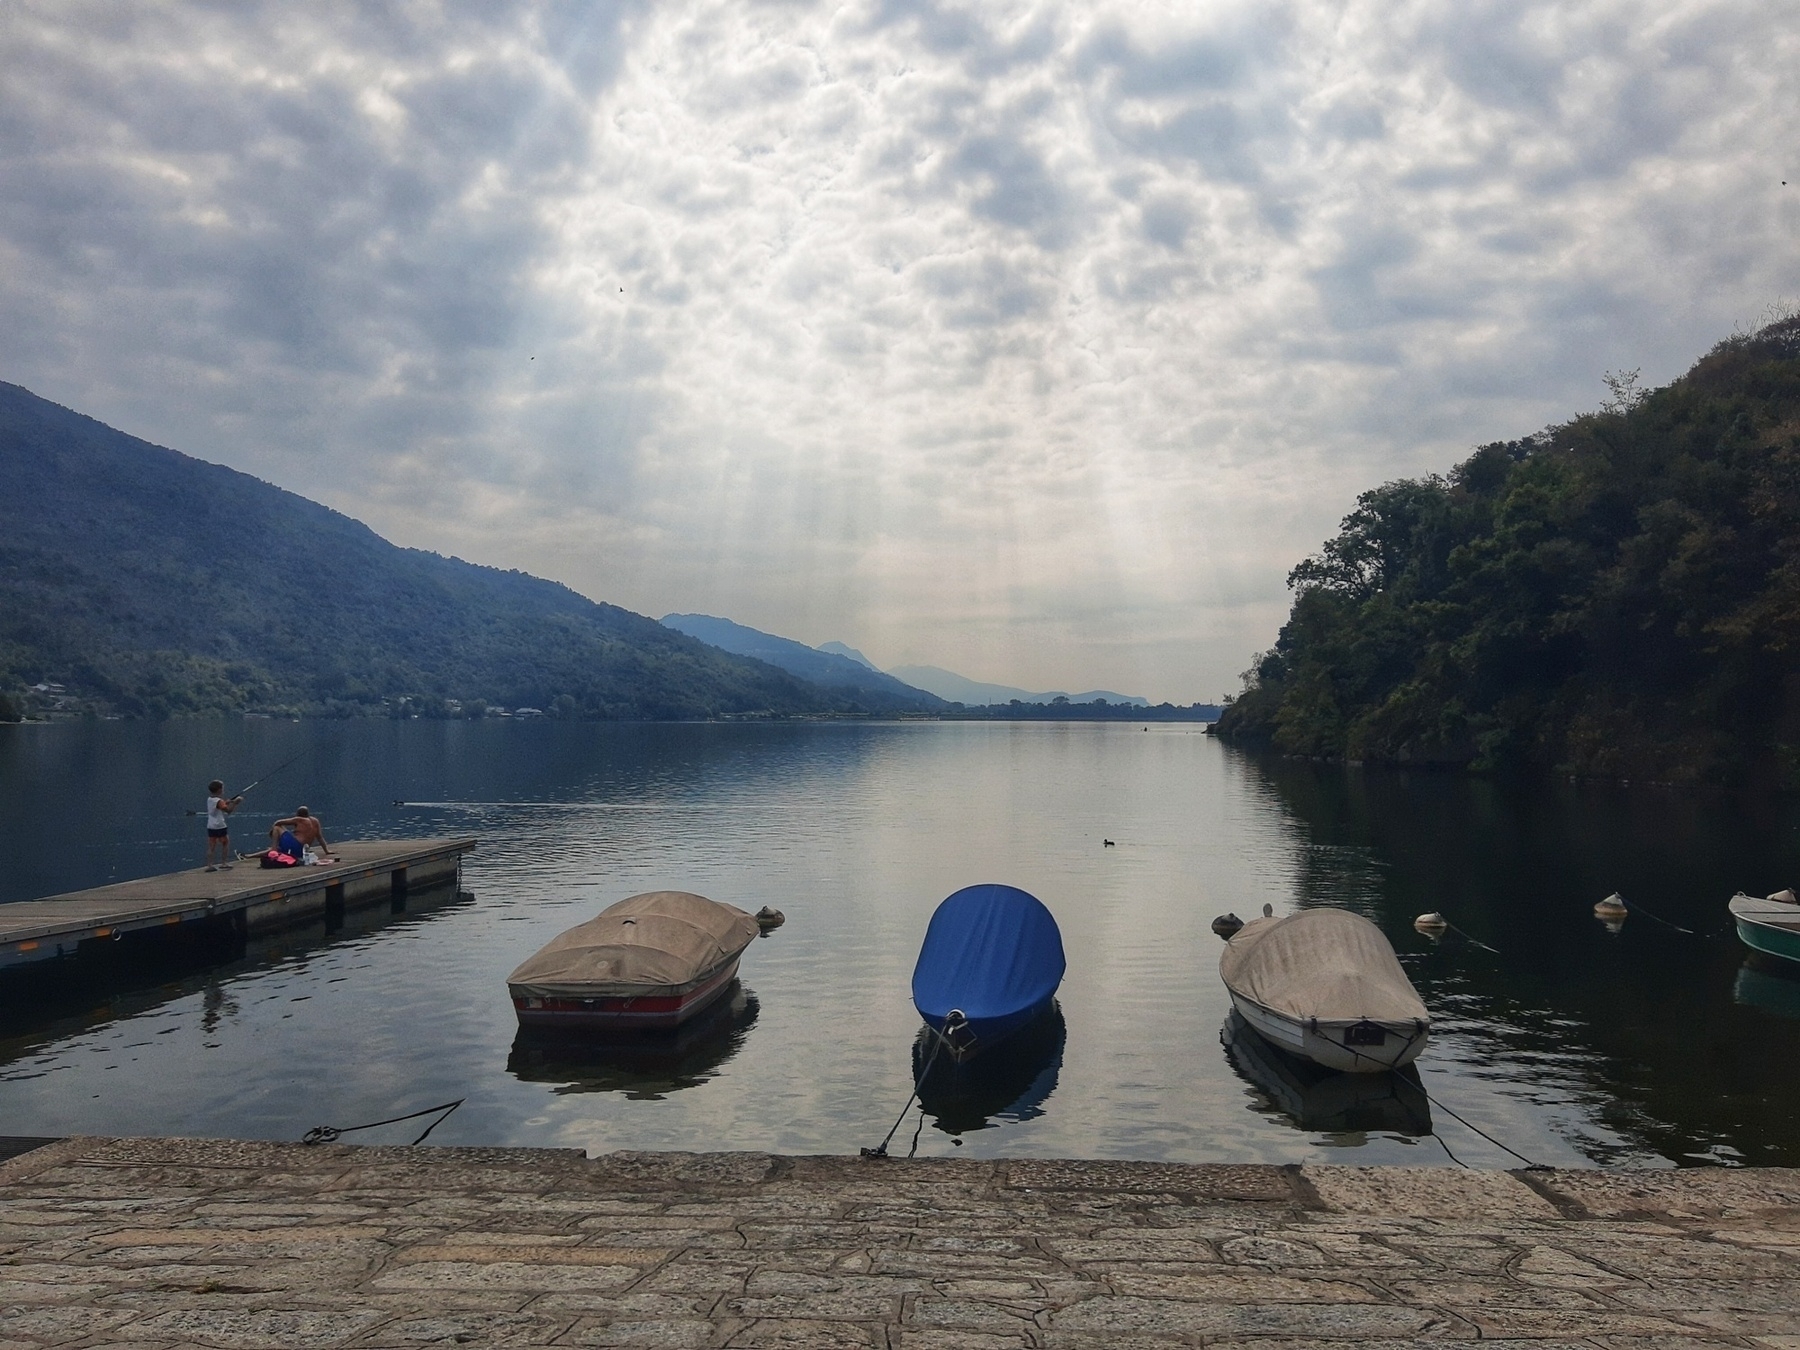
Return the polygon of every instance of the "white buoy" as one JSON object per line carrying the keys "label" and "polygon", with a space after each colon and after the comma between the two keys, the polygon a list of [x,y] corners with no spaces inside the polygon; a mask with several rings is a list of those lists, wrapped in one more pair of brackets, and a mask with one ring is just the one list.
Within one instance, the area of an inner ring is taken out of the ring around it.
{"label": "white buoy", "polygon": [[1628,916],[1629,910],[1622,896],[1615,892],[1595,904],[1593,911],[1595,916],[1603,920],[1616,921],[1623,920]]}
{"label": "white buoy", "polygon": [[1414,928],[1421,933],[1434,937],[1441,935],[1448,930],[1448,922],[1440,912],[1429,912],[1418,916],[1414,921]]}

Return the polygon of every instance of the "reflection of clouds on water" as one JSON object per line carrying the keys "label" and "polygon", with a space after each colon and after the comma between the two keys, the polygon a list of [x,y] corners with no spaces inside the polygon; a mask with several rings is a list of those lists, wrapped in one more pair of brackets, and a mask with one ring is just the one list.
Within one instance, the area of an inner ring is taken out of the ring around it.
{"label": "reflection of clouds on water", "polygon": [[[1800,1022],[1733,999],[1743,961],[1737,949],[1641,926],[1609,939],[1591,918],[1592,899],[1618,888],[1688,926],[1702,927],[1710,881],[1794,870],[1766,841],[1789,837],[1786,816],[1734,820],[1671,794],[1615,812],[1604,795],[1501,790],[1439,775],[1384,775],[1246,758],[1183,728],[1041,724],[675,725],[387,722],[102,724],[29,728],[29,763],[0,736],[0,853],[49,892],[107,879],[93,858],[129,857],[142,874],[192,860],[191,786],[318,745],[293,793],[325,813],[334,838],[477,834],[462,881],[474,898],[427,916],[371,914],[373,927],[318,943],[299,937],[247,959],[111,993],[0,1044],[0,1110],[16,1131],[297,1137],[313,1124],[358,1124],[466,1096],[430,1142],[846,1153],[878,1141],[913,1087],[911,973],[932,908],[963,884],[1002,880],[1042,897],[1061,927],[1070,965],[1058,995],[1068,1031],[1047,1095],[1030,1078],[961,1136],[967,1155],[1312,1161],[1329,1141],[1340,1161],[1421,1163],[1437,1145],[1392,1134],[1307,1131],[1255,1108],[1217,1040],[1230,1003],[1218,980],[1213,915],[1340,900],[1378,919],[1434,1015],[1433,1041],[1419,1068],[1431,1096],[1534,1160],[1571,1165],[1726,1157],[1730,1147],[1759,1162],[1799,1161],[1788,1131]],[[789,919],[743,954],[743,975],[759,1002],[754,1028],[714,1063],[668,1068],[666,1089],[616,1063],[534,1078],[508,1070],[518,1032],[504,977],[570,923],[628,895],[672,886]],[[1437,908],[1501,953],[1417,936],[1411,919]],[[1436,1111],[1432,1123],[1467,1162],[1517,1164]],[[115,767],[118,811],[86,812],[96,763]],[[944,1130],[926,1129],[920,1152],[950,1152]],[[101,851],[67,848],[71,818]],[[130,846],[164,840],[170,857]]]}

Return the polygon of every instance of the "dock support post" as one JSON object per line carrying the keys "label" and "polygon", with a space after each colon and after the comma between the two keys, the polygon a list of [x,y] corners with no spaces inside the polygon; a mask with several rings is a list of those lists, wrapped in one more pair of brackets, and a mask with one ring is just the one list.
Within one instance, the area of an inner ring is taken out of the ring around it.
{"label": "dock support post", "polygon": [[391,912],[398,913],[405,911],[408,888],[408,868],[399,866],[390,873]]}
{"label": "dock support post", "polygon": [[342,928],[345,911],[345,888],[342,881],[327,883],[325,890],[325,925],[327,933],[334,933]]}

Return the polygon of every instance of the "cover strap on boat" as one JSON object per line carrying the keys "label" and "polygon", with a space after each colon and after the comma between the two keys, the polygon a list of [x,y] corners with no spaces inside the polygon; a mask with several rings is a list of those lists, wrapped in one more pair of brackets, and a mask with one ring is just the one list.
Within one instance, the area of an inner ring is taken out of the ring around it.
{"label": "cover strap on boat", "polygon": [[1386,938],[1371,921],[1343,909],[1323,908],[1249,922],[1228,943],[1220,964],[1221,977],[1231,990],[1267,1008],[1302,1022],[1426,1022],[1429,1015]]}
{"label": "cover strap on boat", "polygon": [[994,883],[965,887],[944,900],[931,917],[912,980],[914,1004],[922,1015],[941,1018],[956,1008],[972,1021],[1008,1015],[1033,1006],[1054,994],[1065,971],[1066,960],[1058,926],[1047,908],[1035,897],[1017,888]]}
{"label": "cover strap on boat", "polygon": [[512,972],[507,981],[514,995],[545,997],[622,997],[683,991],[740,954],[760,932],[752,914],[684,891],[645,893],[619,902],[592,919],[560,934]]}

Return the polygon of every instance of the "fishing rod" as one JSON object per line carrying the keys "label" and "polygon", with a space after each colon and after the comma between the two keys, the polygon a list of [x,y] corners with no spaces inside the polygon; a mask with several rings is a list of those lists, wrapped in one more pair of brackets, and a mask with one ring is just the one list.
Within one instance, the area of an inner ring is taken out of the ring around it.
{"label": "fishing rod", "polygon": [[[308,747],[283,762],[246,786],[235,795],[239,800],[263,782],[277,774],[309,753],[311,747]],[[188,816],[196,816],[202,813],[197,810],[189,809],[184,813]]]}

